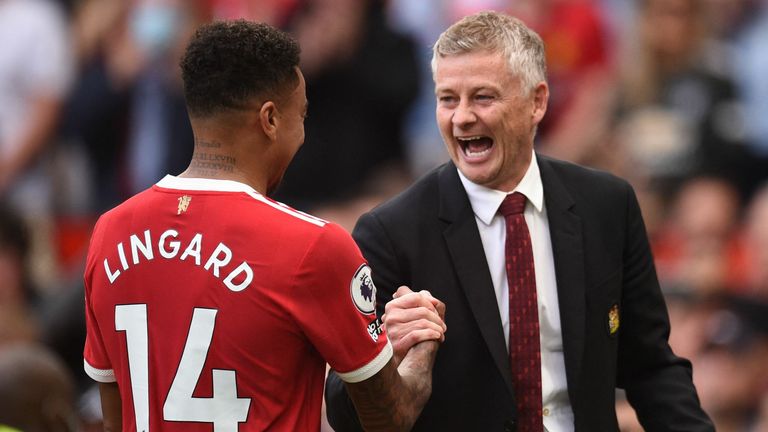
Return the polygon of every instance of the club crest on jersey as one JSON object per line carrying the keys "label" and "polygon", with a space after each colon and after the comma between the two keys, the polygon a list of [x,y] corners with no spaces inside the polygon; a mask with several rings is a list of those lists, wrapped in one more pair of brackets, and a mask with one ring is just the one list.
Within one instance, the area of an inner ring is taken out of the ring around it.
{"label": "club crest on jersey", "polygon": [[608,330],[610,336],[613,336],[618,332],[620,324],[620,315],[618,303],[611,306],[608,312]]}
{"label": "club crest on jersey", "polygon": [[376,288],[371,277],[371,269],[368,265],[363,264],[357,270],[350,284],[350,291],[353,302],[359,311],[365,314],[370,314],[375,312],[376,298]]}
{"label": "club crest on jersey", "polygon": [[177,215],[187,211],[188,208],[192,197],[187,195],[184,195],[178,198],[178,202]]}

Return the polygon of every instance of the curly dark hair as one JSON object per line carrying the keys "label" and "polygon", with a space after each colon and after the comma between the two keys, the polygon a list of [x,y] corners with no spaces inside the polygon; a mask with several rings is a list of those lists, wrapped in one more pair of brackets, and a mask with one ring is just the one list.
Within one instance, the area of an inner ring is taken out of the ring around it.
{"label": "curly dark hair", "polygon": [[300,47],[291,36],[269,25],[240,20],[218,21],[204,25],[195,32],[180,62],[187,108],[191,116],[206,116],[230,109],[242,109],[254,97],[278,97],[282,91],[299,85],[295,68],[299,62]]}

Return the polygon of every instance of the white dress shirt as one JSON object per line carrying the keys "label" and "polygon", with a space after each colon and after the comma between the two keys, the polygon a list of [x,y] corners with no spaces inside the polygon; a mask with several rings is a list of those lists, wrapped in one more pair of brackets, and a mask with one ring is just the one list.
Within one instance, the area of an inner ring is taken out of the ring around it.
{"label": "white dress shirt", "polygon": [[535,153],[527,171],[515,190],[506,192],[491,189],[472,183],[459,171],[460,178],[468,195],[476,220],[496,295],[504,333],[508,347],[509,329],[509,291],[505,265],[506,222],[498,210],[503,200],[510,193],[519,192],[526,196],[530,205],[526,205],[524,215],[531,237],[534,261],[540,329],[542,380],[543,424],[547,432],[566,432],[574,430],[574,418],[568,395],[563,350],[563,344],[554,263],[547,212],[544,202],[543,186]]}

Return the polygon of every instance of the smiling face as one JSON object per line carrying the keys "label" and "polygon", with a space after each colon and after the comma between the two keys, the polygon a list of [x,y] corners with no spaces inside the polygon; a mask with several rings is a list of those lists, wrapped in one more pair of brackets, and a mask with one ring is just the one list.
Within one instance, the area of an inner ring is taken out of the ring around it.
{"label": "smiling face", "polygon": [[462,174],[474,183],[490,188],[505,191],[512,191],[525,174],[531,160],[535,130],[546,110],[548,91],[546,83],[541,82],[530,91],[524,91],[521,87],[521,80],[510,72],[506,58],[498,52],[476,51],[441,57],[437,61],[434,77],[437,102],[436,113],[438,126],[451,158]]}

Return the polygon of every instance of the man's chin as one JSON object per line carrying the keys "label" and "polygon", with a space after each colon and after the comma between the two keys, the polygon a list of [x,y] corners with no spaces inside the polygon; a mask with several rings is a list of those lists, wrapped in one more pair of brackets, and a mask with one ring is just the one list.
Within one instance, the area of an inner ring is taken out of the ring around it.
{"label": "man's chin", "polygon": [[469,180],[476,184],[484,185],[488,181],[489,174],[482,167],[474,166],[465,163],[461,163],[458,167],[462,174]]}

